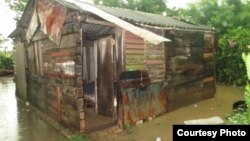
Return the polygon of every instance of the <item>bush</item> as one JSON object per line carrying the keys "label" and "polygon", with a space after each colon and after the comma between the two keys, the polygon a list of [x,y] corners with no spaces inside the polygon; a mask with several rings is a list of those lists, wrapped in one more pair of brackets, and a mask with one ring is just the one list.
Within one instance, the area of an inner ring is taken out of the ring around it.
{"label": "bush", "polygon": [[243,52],[247,52],[247,47],[250,43],[250,29],[246,29],[241,27],[237,27],[239,28],[229,30],[225,35],[220,38],[219,42],[219,46],[220,46],[217,52],[216,53],[216,70],[217,80],[225,84],[233,85],[242,86],[246,85],[247,81],[247,77],[246,68],[245,64],[242,58],[242,54]]}
{"label": "bush", "polygon": [[228,124],[250,124],[250,52],[247,51],[246,53],[243,53],[242,57],[244,61],[244,62],[246,65],[247,76],[247,80],[246,84],[247,83],[245,87],[245,100],[247,108],[248,109],[238,109],[232,113],[232,114],[228,116],[227,121]]}
{"label": "bush", "polygon": [[9,69],[7,70],[13,69],[13,53],[11,52],[1,52],[0,50],[0,69]]}

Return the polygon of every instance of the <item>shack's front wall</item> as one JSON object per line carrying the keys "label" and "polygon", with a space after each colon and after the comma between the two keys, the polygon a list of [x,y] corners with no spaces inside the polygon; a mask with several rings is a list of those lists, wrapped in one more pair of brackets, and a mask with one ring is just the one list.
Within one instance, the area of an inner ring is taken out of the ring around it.
{"label": "shack's front wall", "polygon": [[[82,71],[82,61],[81,38],[80,29],[77,22],[72,22],[74,21],[74,17],[78,12],[68,10],[60,34],[62,32],[59,44],[57,44],[49,39],[47,35],[44,35],[42,31],[37,31],[32,38],[32,40],[26,48],[27,58],[27,86],[28,100],[42,111],[62,124],[70,129],[79,131],[84,133],[85,127],[83,107],[83,94]],[[51,17],[61,16],[59,15],[52,15],[57,13],[51,13]],[[50,28],[53,30],[56,25],[52,24]],[[46,21],[46,17],[44,20]]]}
{"label": "shack's front wall", "polygon": [[[178,108],[204,99],[213,97],[215,93],[214,66],[214,43],[215,39],[213,34],[209,33],[190,31],[181,31],[171,30],[165,32],[165,37],[171,39],[172,41],[167,43],[161,49],[161,45],[149,45],[144,40],[129,33],[125,34],[124,42],[125,48],[124,60],[125,64],[125,76],[131,71],[137,70],[144,72],[131,80],[121,80],[121,91],[122,99],[121,103],[122,107],[122,117],[124,125],[130,124],[131,125],[136,125],[137,121],[150,119],[162,113],[173,110]],[[159,30],[153,31],[159,34]],[[144,75],[146,71],[148,77]]]}
{"label": "shack's front wall", "polygon": [[[123,112],[121,117],[124,125],[130,124],[131,125],[136,125],[138,121],[153,118],[162,113],[167,111],[167,101],[168,89],[167,89],[164,81],[165,79],[165,62],[164,45],[163,43],[156,45],[154,45],[135,35],[129,32],[125,31],[124,36],[124,71],[120,81],[122,101],[121,102],[122,110],[119,112]],[[158,30],[148,29],[160,35],[164,35],[163,34],[162,30]]]}

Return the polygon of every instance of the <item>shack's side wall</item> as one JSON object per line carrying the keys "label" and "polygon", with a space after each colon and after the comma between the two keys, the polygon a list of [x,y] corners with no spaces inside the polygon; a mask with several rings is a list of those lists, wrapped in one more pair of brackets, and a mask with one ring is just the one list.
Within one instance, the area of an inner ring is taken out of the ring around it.
{"label": "shack's side wall", "polygon": [[167,98],[168,100],[168,111],[170,111],[186,105],[194,103],[204,99],[213,97],[215,93],[214,64],[213,52],[214,48],[214,36],[212,33],[208,33],[191,31],[186,31],[170,30],[166,32],[166,37],[173,41],[166,43],[166,65],[167,63],[166,77],[169,81],[169,93]]}
{"label": "shack's side wall", "polygon": [[27,82],[28,100],[35,106],[45,113],[59,122],[66,127],[76,131],[84,132],[85,128],[84,116],[83,107],[83,94],[82,71],[82,63],[81,38],[80,29],[77,22],[73,22],[74,17],[77,13],[73,11],[68,11],[64,25],[62,30],[62,34],[61,38],[60,45],[57,45],[49,39],[40,30],[35,34],[32,41],[28,47],[26,47],[27,55]]}

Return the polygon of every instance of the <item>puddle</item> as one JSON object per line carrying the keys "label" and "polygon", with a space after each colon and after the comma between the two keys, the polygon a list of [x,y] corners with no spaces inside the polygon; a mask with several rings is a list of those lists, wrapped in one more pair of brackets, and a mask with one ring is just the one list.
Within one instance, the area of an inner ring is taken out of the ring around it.
{"label": "puddle", "polygon": [[30,108],[23,103],[17,100],[15,94],[15,84],[13,81],[13,77],[0,77],[0,141],[64,141],[65,137],[58,131],[39,117],[39,116],[32,112],[31,112]]}

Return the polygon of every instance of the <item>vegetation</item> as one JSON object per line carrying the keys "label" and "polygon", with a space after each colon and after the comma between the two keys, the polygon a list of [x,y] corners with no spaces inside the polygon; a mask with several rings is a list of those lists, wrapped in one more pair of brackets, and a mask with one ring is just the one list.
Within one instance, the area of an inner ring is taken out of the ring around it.
{"label": "vegetation", "polygon": [[0,51],[0,69],[12,70],[13,68],[13,56],[12,52],[4,52]]}
{"label": "vegetation", "polygon": [[248,82],[245,87],[245,98],[247,109],[242,109],[240,108],[235,110],[232,114],[228,116],[227,120],[228,124],[250,124],[250,53],[243,53],[242,57],[245,62],[246,66],[247,74],[248,78]]}
{"label": "vegetation", "polygon": [[216,69],[217,76],[217,80],[226,84],[231,84],[239,86],[243,86],[245,85],[247,81],[247,77],[246,73],[245,64],[241,56],[242,54],[243,53],[247,51],[247,47],[249,44],[250,33],[250,29],[248,28],[238,27],[234,29],[230,29],[226,34],[222,35],[219,42],[220,46],[217,51],[216,54],[216,61],[217,71]]}
{"label": "vegetation", "polygon": [[11,9],[14,10],[17,14],[15,18],[16,21],[18,22],[19,21],[24,10],[26,5],[27,4],[29,0],[7,0],[8,3]]}
{"label": "vegetation", "polygon": [[66,141],[91,141],[89,139],[80,135],[75,135],[71,137]]}
{"label": "vegetation", "polygon": [[[0,51],[0,69],[13,69],[13,65],[12,52]],[[5,38],[0,34],[0,48],[2,47],[1,45],[8,40]]]}

